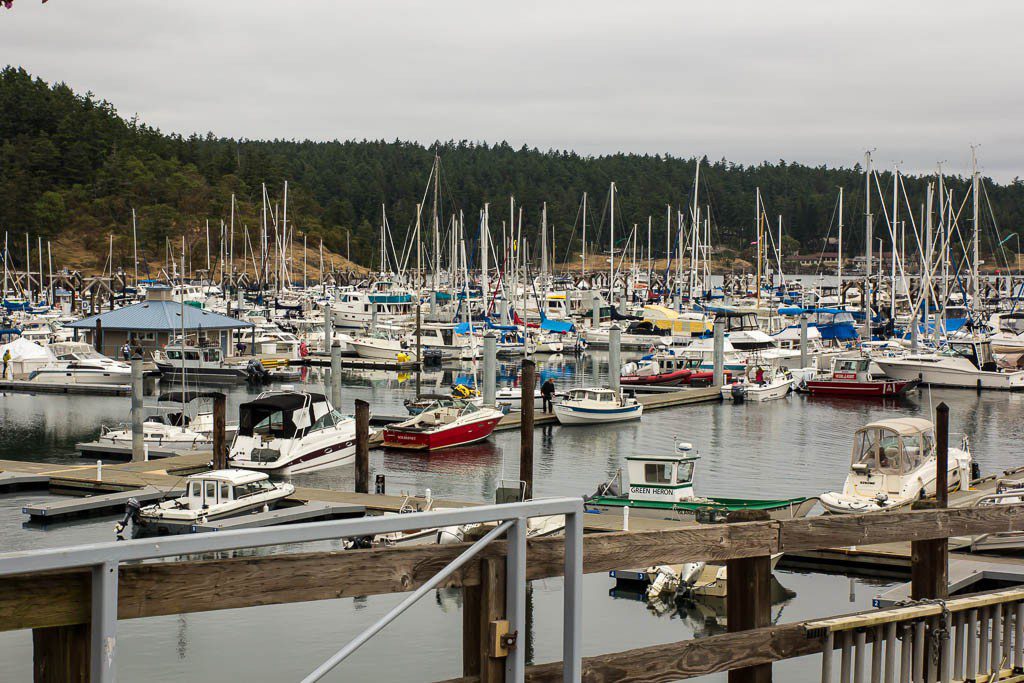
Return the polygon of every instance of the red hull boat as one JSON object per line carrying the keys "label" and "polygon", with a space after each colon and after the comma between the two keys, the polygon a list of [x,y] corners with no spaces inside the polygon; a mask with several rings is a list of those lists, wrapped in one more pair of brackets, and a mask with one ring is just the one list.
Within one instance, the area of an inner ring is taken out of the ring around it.
{"label": "red hull boat", "polygon": [[643,376],[639,375],[623,375],[620,379],[621,385],[646,386],[658,385],[665,386],[672,386],[689,383],[693,371],[686,369]]}
{"label": "red hull boat", "polygon": [[487,408],[480,408],[459,400],[439,400],[408,421],[386,427],[383,431],[384,446],[388,447],[430,451],[474,443],[486,439],[504,416],[500,411]]}
{"label": "red hull boat", "polygon": [[856,397],[879,398],[900,396],[917,386],[918,380],[872,379],[869,370],[870,358],[839,358],[833,359],[831,376],[827,378],[807,380],[802,388],[812,394],[845,397]]}

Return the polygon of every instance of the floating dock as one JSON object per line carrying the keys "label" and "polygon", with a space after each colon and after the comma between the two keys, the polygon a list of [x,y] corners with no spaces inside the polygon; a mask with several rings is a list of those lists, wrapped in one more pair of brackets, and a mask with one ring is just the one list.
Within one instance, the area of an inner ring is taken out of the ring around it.
{"label": "floating dock", "polygon": [[182,496],[185,491],[184,487],[164,490],[153,486],[147,486],[140,489],[134,489],[33,505],[23,506],[22,512],[30,516],[33,521],[41,521],[103,514],[123,510],[129,499],[133,498],[142,504]]}
{"label": "floating dock", "polygon": [[16,381],[6,380],[0,382],[0,393],[5,392],[40,394],[57,394],[103,396],[131,396],[131,385],[70,384],[50,384],[26,381]]}
{"label": "floating dock", "polygon": [[[82,456],[99,457],[105,460],[132,461],[132,445],[122,445],[95,441],[91,442],[76,443],[75,448]],[[149,444],[148,449],[148,458],[157,459],[172,457],[183,453],[179,443],[176,449],[173,444],[159,445]]]}
{"label": "floating dock", "polygon": [[50,477],[43,475],[11,471],[0,472],[0,492],[6,492],[41,489],[45,489],[49,487]]}

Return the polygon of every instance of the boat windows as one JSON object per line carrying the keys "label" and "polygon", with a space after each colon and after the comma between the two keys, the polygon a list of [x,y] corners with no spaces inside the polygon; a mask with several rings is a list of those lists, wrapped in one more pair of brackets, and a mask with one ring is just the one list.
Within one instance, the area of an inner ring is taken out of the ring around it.
{"label": "boat windows", "polygon": [[885,474],[900,474],[902,465],[900,437],[888,430],[878,429],[861,430],[855,438],[853,465],[865,466],[870,470]]}
{"label": "boat windows", "polygon": [[185,360],[189,360],[198,361],[200,357],[198,351],[192,350],[185,350],[184,353]]}
{"label": "boat windows", "polygon": [[328,412],[315,421],[309,429],[307,433],[311,433],[329,428],[333,428],[335,425],[335,412]]}
{"label": "boat windows", "polygon": [[672,484],[672,475],[673,463],[646,463],[644,466],[644,473],[645,483],[652,484]]}
{"label": "boat windows", "polygon": [[166,355],[169,360],[181,360],[182,355],[180,350],[167,350]]}
{"label": "boat windows", "polygon": [[692,481],[695,463],[691,461],[689,462],[682,462],[677,465],[677,483],[682,484],[693,482]]}
{"label": "boat windows", "polygon": [[212,503],[216,501],[217,491],[217,482],[213,481],[205,481],[205,498],[207,503]]}
{"label": "boat windows", "polygon": [[198,481],[191,481],[190,486],[189,497],[194,498],[202,498],[202,483]]}
{"label": "boat windows", "polygon": [[220,351],[217,349],[203,349],[203,360],[207,362],[220,362]]}
{"label": "boat windows", "polygon": [[231,499],[231,486],[225,482],[220,483],[220,501],[223,502]]}

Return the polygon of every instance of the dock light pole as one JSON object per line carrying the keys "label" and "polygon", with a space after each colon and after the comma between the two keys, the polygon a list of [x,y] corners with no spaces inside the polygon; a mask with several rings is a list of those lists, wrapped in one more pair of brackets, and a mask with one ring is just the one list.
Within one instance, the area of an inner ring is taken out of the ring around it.
{"label": "dock light pole", "polygon": [[613,323],[609,331],[609,387],[617,394],[620,389],[621,347],[621,330],[617,324]]}
{"label": "dock light pole", "polygon": [[723,320],[714,320],[713,327],[713,385],[720,388],[724,383],[724,355],[725,325]]}
{"label": "dock light pole", "polygon": [[536,379],[535,375],[536,371],[534,361],[526,359],[522,363],[521,396],[521,415],[520,424],[521,438],[520,461],[520,479],[524,484],[523,499],[527,500],[533,497],[534,445],[534,398]]}
{"label": "dock light pole", "polygon": [[330,348],[330,367],[331,371],[330,384],[330,395],[332,406],[336,409],[339,407],[341,399],[341,351],[340,340],[334,340]]}
{"label": "dock light pole", "polygon": [[355,408],[356,445],[355,462],[355,493],[369,493],[369,432],[370,410],[369,403],[361,399],[355,399]]}
{"label": "dock light pole", "polygon": [[143,377],[143,360],[141,355],[137,353],[131,357],[131,414],[132,436],[132,462],[141,462],[145,460],[144,432],[143,423],[143,402],[144,398]]}
{"label": "dock light pole", "polygon": [[483,338],[483,405],[490,407],[494,407],[496,403],[496,337],[492,331],[488,331]]}

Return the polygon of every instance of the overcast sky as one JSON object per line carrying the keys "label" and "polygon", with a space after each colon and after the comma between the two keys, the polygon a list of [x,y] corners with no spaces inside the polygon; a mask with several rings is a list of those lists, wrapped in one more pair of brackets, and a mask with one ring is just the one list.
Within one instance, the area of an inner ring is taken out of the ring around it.
{"label": "overcast sky", "polygon": [[16,0],[13,10],[0,10],[0,60],[109,100],[123,113],[168,131],[254,138],[482,140],[599,154],[621,151],[700,155],[746,163],[783,158],[811,164],[853,165],[872,147],[879,166],[901,163],[906,171],[931,171],[940,160],[953,172],[969,171],[970,144],[978,144],[983,172],[1003,180],[1024,174],[1024,82],[1024,2],[922,2],[742,1],[586,2],[388,1],[70,0]]}

